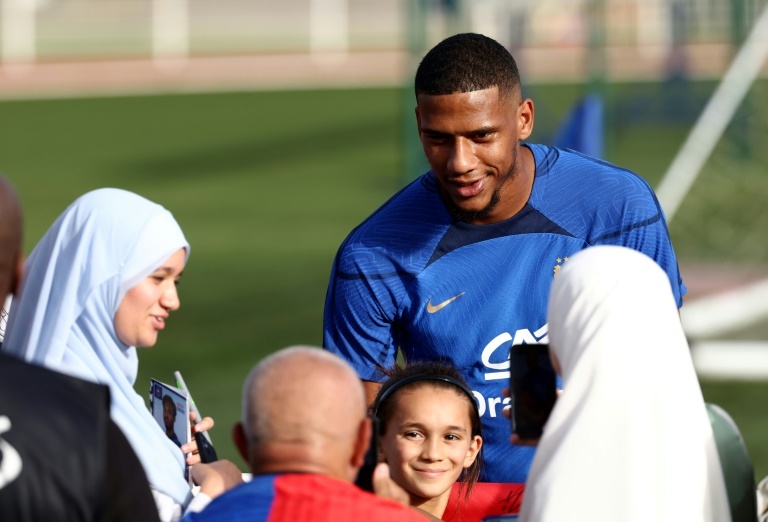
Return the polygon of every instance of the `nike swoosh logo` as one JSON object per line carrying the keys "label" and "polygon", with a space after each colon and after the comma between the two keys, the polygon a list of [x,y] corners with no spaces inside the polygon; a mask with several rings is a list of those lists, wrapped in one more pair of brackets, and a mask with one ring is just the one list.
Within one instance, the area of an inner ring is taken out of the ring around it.
{"label": "nike swoosh logo", "polygon": [[459,294],[440,303],[436,305],[432,305],[430,300],[427,304],[427,312],[431,314],[435,313],[448,305],[463,295],[465,294],[463,292]]}

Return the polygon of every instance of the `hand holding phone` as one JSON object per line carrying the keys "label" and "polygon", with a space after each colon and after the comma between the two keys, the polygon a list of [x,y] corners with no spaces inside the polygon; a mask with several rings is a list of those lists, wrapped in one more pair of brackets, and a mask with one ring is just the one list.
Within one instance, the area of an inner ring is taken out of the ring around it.
{"label": "hand holding phone", "polygon": [[195,432],[194,437],[197,444],[198,452],[202,463],[209,463],[217,461],[218,459],[216,452],[213,446],[205,436],[205,432]]}
{"label": "hand holding phone", "polygon": [[[193,433],[196,442],[201,462],[206,463],[214,462],[218,460],[217,455],[207,431]],[[178,388],[186,392],[190,405],[191,410],[195,415],[194,425],[203,419],[188,389],[184,380],[179,371],[175,371],[174,374]]]}
{"label": "hand holding phone", "polygon": [[544,425],[548,419],[557,398],[556,374],[552,366],[549,354],[549,346],[545,344],[524,344],[513,346],[510,351],[510,387],[511,407],[510,418],[513,435],[520,439],[537,439],[541,437]]}

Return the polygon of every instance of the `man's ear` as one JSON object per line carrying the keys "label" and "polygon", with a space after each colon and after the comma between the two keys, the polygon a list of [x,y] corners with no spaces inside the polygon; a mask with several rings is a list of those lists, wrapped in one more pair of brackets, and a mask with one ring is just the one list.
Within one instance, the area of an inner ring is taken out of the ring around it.
{"label": "man's ear", "polygon": [[239,453],[246,463],[250,462],[249,456],[248,445],[248,440],[246,435],[244,429],[242,422],[238,422],[233,426],[232,433],[233,440],[237,449]]}
{"label": "man's ear", "polygon": [[530,136],[533,130],[534,120],[534,105],[532,99],[526,98],[521,101],[518,107],[517,112],[518,136],[519,140],[525,140]]}
{"label": "man's ear", "polygon": [[372,432],[372,421],[369,417],[365,417],[360,424],[354,446],[354,450],[352,456],[351,465],[357,469],[362,467],[364,463],[366,454],[370,445]]}

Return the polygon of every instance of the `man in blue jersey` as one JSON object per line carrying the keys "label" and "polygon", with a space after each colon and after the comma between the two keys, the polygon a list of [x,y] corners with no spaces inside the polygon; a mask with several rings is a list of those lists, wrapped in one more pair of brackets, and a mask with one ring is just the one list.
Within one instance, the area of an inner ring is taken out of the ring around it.
{"label": "man in blue jersey", "polygon": [[652,257],[667,273],[679,307],[685,292],[660,205],[648,183],[632,172],[573,151],[526,143],[534,125],[534,103],[523,98],[516,63],[508,51],[494,40],[478,34],[460,34],[445,39],[426,54],[417,71],[415,80],[417,124],[431,170],[400,191],[354,230],[343,243],[335,259],[326,300],[324,327],[324,347],[348,360],[363,379],[371,401],[384,377],[381,369],[393,366],[399,348],[407,360],[448,360],[462,371],[477,398],[483,423],[486,467],[483,479],[490,482],[525,482],[534,449],[509,445],[510,427],[501,410],[508,400],[500,395],[509,378],[509,348],[515,344],[547,342],[546,308],[551,281],[571,255],[591,245],[610,244],[632,247]]}

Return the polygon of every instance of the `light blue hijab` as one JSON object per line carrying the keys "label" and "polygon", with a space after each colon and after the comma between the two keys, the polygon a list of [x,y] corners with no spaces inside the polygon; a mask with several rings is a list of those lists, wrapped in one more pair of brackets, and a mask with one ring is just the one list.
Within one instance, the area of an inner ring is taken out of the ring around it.
{"label": "light blue hijab", "polygon": [[106,188],[90,192],[80,197],[63,212],[42,238],[26,261],[20,294],[14,299],[2,351],[70,375],[110,386],[111,396],[111,416],[125,434],[142,463],[151,486],[185,506],[191,497],[190,488],[183,476],[184,456],[168,438],[149,412],[143,399],[134,389],[138,368],[137,349],[118,340],[114,325],[114,317],[127,291],[155,270],[178,249],[185,248],[188,256],[190,247],[171,213],[159,205],[128,191]]}

